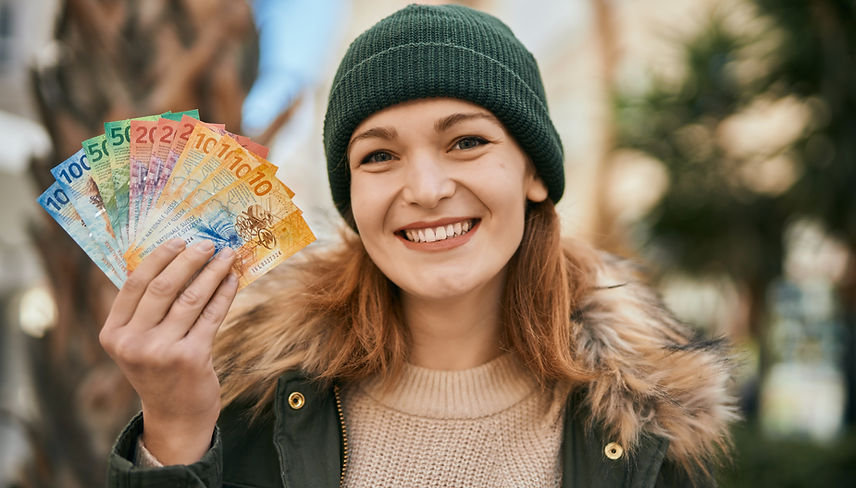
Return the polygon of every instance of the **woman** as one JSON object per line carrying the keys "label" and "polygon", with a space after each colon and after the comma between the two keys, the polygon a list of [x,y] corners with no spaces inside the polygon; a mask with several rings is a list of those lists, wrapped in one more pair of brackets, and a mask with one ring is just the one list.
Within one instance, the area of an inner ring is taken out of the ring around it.
{"label": "woman", "polygon": [[231,317],[218,332],[236,291],[234,279],[227,275],[233,254],[225,249],[206,265],[214,250],[209,242],[185,249],[181,242],[167,243],[142,263],[120,292],[102,332],[102,343],[141,396],[143,411],[121,435],[109,462],[111,486],[680,486],[710,483],[712,462],[727,444],[727,425],[736,415],[727,390],[728,364],[717,342],[698,342],[660,306],[653,293],[638,283],[629,265],[560,240],[555,204],[564,189],[562,145],[549,117],[536,62],[503,23],[483,13],[456,6],[408,6],[366,31],[349,47],[333,82],[324,131],[330,185],[337,208],[353,230],[336,249],[319,250],[269,276],[230,311]]}

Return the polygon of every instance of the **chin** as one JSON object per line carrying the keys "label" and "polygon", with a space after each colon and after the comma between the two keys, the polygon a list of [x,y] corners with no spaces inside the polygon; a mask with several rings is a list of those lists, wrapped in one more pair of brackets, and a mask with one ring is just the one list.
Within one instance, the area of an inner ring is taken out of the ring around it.
{"label": "chin", "polygon": [[393,280],[402,292],[416,298],[431,300],[445,300],[465,297],[473,293],[480,294],[501,285],[497,282],[498,276],[487,280],[474,280],[473,277],[457,275],[447,275],[430,280],[416,283],[411,279],[397,281]]}
{"label": "chin", "polygon": [[425,290],[421,289],[417,290],[411,289],[410,290],[402,289],[403,292],[413,297],[424,300],[437,301],[443,301],[458,298],[466,295],[468,290],[448,289],[439,289]]}
{"label": "chin", "polygon": [[467,291],[467,287],[462,287],[460,283],[451,283],[447,280],[439,280],[425,283],[399,282],[393,281],[404,293],[416,297],[431,299],[444,299],[464,295]]}

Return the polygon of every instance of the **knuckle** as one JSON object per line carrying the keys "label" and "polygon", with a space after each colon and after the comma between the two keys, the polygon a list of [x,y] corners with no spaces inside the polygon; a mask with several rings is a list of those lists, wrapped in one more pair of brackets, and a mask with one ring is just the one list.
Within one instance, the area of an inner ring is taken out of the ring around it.
{"label": "knuckle", "polygon": [[111,340],[111,348],[113,357],[119,361],[131,365],[139,363],[141,357],[139,344],[131,337],[127,335],[121,335]]}
{"label": "knuckle", "polygon": [[137,374],[147,374],[186,370],[188,366],[192,365],[192,358],[188,356],[189,352],[177,347],[154,336],[143,341],[143,336],[128,334],[106,334],[103,340],[106,342],[105,349],[112,358],[122,367]]}
{"label": "knuckle", "polygon": [[194,289],[189,287],[182,292],[178,299],[178,303],[190,307],[197,307],[203,305],[203,296],[199,292]]}
{"label": "knuckle", "polygon": [[172,364],[172,355],[168,347],[156,342],[152,341],[139,349],[136,359],[135,365],[148,368],[157,371],[167,370]]}
{"label": "knuckle", "polygon": [[165,355],[162,350],[159,344],[153,341],[142,341],[139,336],[124,335],[117,340],[114,347],[115,359],[127,366],[134,368],[149,368],[162,366]]}
{"label": "knuckle", "polygon": [[123,290],[128,291],[135,294],[143,292],[146,288],[148,284],[148,280],[139,272],[131,272],[128,276],[123,286]]}
{"label": "knuckle", "polygon": [[162,276],[158,276],[148,284],[147,291],[157,296],[169,296],[176,292],[176,287],[173,282],[166,277]]}
{"label": "knuckle", "polygon": [[99,333],[98,339],[103,349],[109,354],[113,348],[114,335],[111,330],[104,326]]}
{"label": "knuckle", "polygon": [[221,286],[217,291],[212,299],[212,302],[216,302],[220,306],[227,308],[229,307],[234,299],[236,290],[234,288],[230,290],[228,286]]}
{"label": "knuckle", "polygon": [[225,317],[225,313],[222,309],[217,302],[213,302],[208,306],[204,308],[199,317],[206,322],[215,323],[219,322]]}

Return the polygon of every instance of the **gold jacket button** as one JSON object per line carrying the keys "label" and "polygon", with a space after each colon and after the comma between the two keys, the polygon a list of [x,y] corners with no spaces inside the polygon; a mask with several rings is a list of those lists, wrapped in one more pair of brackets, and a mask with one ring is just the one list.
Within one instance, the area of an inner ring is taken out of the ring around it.
{"label": "gold jacket button", "polygon": [[612,460],[616,460],[622,457],[624,451],[623,447],[619,444],[615,442],[609,442],[605,447],[604,452],[607,457]]}
{"label": "gold jacket button", "polygon": [[303,394],[299,392],[294,392],[289,395],[288,399],[288,403],[291,408],[295,410],[299,410],[304,406],[305,402],[305,398]]}

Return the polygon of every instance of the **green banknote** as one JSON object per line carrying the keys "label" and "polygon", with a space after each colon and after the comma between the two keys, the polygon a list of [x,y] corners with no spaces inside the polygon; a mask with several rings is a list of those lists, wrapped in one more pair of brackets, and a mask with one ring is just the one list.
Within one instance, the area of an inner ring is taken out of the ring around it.
{"label": "green banknote", "polygon": [[[113,180],[112,170],[110,166],[109,150],[107,144],[106,137],[104,134],[88,139],[82,142],[82,148],[88,159],[91,169],[91,176],[97,186],[110,222],[112,229],[117,229],[120,223]],[[122,247],[126,247],[122,241]]]}

